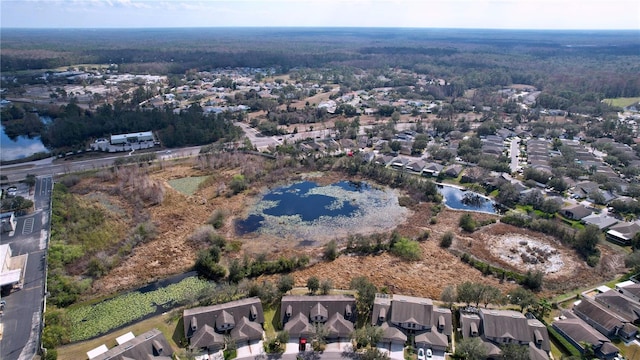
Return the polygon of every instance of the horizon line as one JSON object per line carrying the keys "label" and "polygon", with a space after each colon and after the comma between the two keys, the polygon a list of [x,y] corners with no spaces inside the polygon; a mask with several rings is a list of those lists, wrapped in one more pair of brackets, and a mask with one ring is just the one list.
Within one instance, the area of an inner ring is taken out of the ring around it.
{"label": "horizon line", "polygon": [[10,26],[8,27],[0,26],[0,31],[3,30],[169,30],[173,29],[177,30],[182,29],[333,29],[337,30],[344,29],[412,30],[447,30],[502,31],[558,31],[581,32],[614,32],[618,31],[635,32],[640,32],[640,28],[609,28],[605,29],[599,28],[500,28],[478,27],[413,27],[391,26],[307,26],[303,25],[287,26],[260,26],[245,25],[241,26],[169,26],[147,27],[112,27],[108,26],[90,27],[16,27]]}

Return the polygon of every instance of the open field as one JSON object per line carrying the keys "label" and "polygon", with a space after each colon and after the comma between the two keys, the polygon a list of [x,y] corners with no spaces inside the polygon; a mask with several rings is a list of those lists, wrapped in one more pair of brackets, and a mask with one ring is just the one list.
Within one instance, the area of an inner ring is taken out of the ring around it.
{"label": "open field", "polygon": [[625,107],[637,102],[640,102],[640,97],[624,97],[620,98],[611,98],[605,99],[602,101],[616,107]]}
{"label": "open field", "polygon": [[208,177],[206,176],[199,176],[195,177],[188,177],[170,180],[168,182],[172,188],[181,193],[189,196],[194,194],[198,189],[199,185]]}
{"label": "open field", "polygon": [[[250,233],[241,237],[235,233],[234,220],[247,217],[247,210],[255,201],[262,188],[259,182],[238,195],[224,195],[226,186],[240,169],[228,168],[209,173],[197,169],[191,161],[166,164],[164,169],[151,170],[150,178],[164,185],[164,198],[161,204],[147,207],[150,219],[156,226],[159,236],[148,242],[138,245],[129,257],[93,283],[90,298],[124,290],[191,269],[202,246],[189,240],[189,236],[205,223],[214,211],[221,210],[226,214],[223,226],[216,231],[228,239],[242,243],[240,251],[228,255],[240,259],[246,254],[251,257],[264,254],[269,258],[307,254],[312,259],[310,267],[293,272],[296,286],[304,286],[310,276],[331,280],[335,288],[347,289],[351,279],[358,276],[366,276],[380,288],[386,287],[389,291],[438,299],[445,285],[456,285],[464,281],[489,283],[506,291],[515,285],[501,282],[496,278],[484,276],[481,272],[460,261],[455,255],[439,247],[439,239],[446,231],[452,231],[457,236],[453,247],[492,264],[523,273],[527,271],[527,267],[517,263],[511,264],[504,261],[489,249],[497,245],[496,240],[510,234],[519,234],[541,243],[552,244],[561,256],[563,266],[545,276],[545,288],[550,289],[549,296],[575,288],[607,281],[623,271],[619,254],[605,246],[600,247],[603,254],[601,265],[594,269],[588,268],[572,250],[542,235],[503,224],[489,225],[471,234],[461,232],[457,226],[461,212],[445,209],[436,216],[436,224],[431,224],[432,204],[421,203],[411,207],[411,211],[396,229],[401,236],[416,238],[426,231],[430,232],[429,240],[420,243],[424,256],[416,262],[405,262],[387,253],[368,256],[341,256],[333,262],[320,261],[323,246],[301,246],[300,242],[274,235]],[[186,195],[169,186],[168,180],[210,176],[206,186],[200,186],[191,197]],[[114,197],[113,203],[125,204],[108,190],[118,183],[95,185],[89,178],[74,187],[74,193],[100,192],[104,198]],[[329,183],[347,178],[338,173],[325,172],[320,182]],[[495,216],[486,214],[472,214],[478,222]],[[336,238],[339,246],[346,246],[346,238]],[[278,276],[265,276],[264,279],[276,279]]]}

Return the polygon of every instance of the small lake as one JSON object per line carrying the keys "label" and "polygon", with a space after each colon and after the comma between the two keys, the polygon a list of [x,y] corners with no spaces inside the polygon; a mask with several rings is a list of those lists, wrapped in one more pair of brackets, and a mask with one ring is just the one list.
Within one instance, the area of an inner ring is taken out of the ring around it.
{"label": "small lake", "polygon": [[329,236],[337,237],[352,233],[370,230],[385,231],[396,226],[403,219],[407,212],[405,208],[399,206],[397,195],[389,189],[374,188],[365,182],[341,181],[323,187],[312,181],[306,180],[279,187],[264,193],[245,219],[237,220],[235,224],[236,234],[241,235],[257,232],[285,237],[292,237],[306,245],[311,245],[321,238]]}
{"label": "small lake", "polygon": [[444,196],[444,202],[447,207],[458,210],[476,211],[493,214],[497,214],[496,203],[490,199],[474,192],[448,185],[439,184],[437,185],[439,193]]}
{"label": "small lake", "polygon": [[49,150],[44,146],[39,137],[31,138],[24,136],[20,136],[13,140],[7,136],[4,130],[4,126],[0,126],[0,161],[10,161],[25,158],[37,153],[42,152],[46,153]]}

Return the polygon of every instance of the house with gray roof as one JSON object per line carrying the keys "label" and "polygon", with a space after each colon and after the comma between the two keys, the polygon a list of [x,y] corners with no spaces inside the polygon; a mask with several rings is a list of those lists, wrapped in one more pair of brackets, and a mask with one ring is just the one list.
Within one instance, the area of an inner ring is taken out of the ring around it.
{"label": "house with gray roof", "polygon": [[573,306],[573,312],[581,319],[604,335],[611,339],[618,337],[628,340],[633,339],[637,332],[637,327],[600,304],[595,301],[588,298],[585,298]]}
{"label": "house with gray roof", "polygon": [[553,328],[573,345],[583,354],[585,349],[582,343],[587,343],[592,345],[595,352],[598,357],[604,359],[614,359],[618,354],[619,350],[608,338],[596,330],[584,321],[569,311],[563,311],[563,319],[552,322]]}
{"label": "house with gray roof", "polygon": [[239,343],[262,339],[263,331],[264,315],[260,298],[253,297],[216,305],[189,309],[183,311],[184,331],[185,336],[189,341],[189,348],[194,349],[206,349],[210,351],[220,350],[225,345],[225,335]]}
{"label": "house with gray roof", "polygon": [[588,225],[593,225],[597,226],[600,230],[604,230],[618,223],[618,221],[616,218],[603,214],[591,214],[581,219],[581,222]]}
{"label": "house with gray roof", "polygon": [[617,284],[616,285],[616,290],[621,294],[637,302],[640,302],[640,284],[629,281]]}
{"label": "house with gray roof", "polygon": [[620,316],[627,321],[636,324],[640,324],[640,303],[630,298],[623,295],[619,292],[614,290],[611,290],[595,295],[595,301],[606,307],[611,311]]}
{"label": "house with gray roof", "polygon": [[640,225],[637,220],[636,222],[621,222],[611,227],[606,233],[606,239],[612,242],[624,245],[629,245],[634,236],[640,231]]}
{"label": "house with gray roof", "polygon": [[295,338],[306,339],[314,334],[317,326],[323,326],[327,332],[327,339],[333,339],[348,338],[354,330],[354,325],[357,319],[355,298],[351,296],[343,295],[301,296],[293,295],[283,296],[281,301],[280,318],[284,330],[288,332],[291,338]]}
{"label": "house with gray roof", "polygon": [[516,344],[528,347],[530,358],[535,359],[543,358],[548,359],[548,354],[551,349],[547,329],[541,322],[535,319],[527,319],[522,313],[509,310],[480,309],[477,313],[471,313],[461,312],[460,319],[460,326],[463,338],[472,337],[477,337],[481,339],[487,351],[489,357],[497,358],[501,356],[501,351],[500,346],[508,344]]}
{"label": "house with gray roof", "polygon": [[580,220],[585,217],[591,214],[593,212],[582,204],[578,204],[576,205],[569,206],[561,209],[561,214],[566,217],[573,220]]}
{"label": "house with gray roof", "polygon": [[383,330],[382,343],[404,344],[409,335],[413,335],[416,347],[446,351],[452,332],[452,315],[449,309],[434,306],[430,299],[400,295],[376,294],[372,313],[371,324],[379,327]]}
{"label": "house with gray roof", "polygon": [[141,359],[156,360],[168,360],[172,359],[174,351],[162,333],[157,329],[153,329],[121,344],[102,353],[92,358],[92,360],[137,360]]}

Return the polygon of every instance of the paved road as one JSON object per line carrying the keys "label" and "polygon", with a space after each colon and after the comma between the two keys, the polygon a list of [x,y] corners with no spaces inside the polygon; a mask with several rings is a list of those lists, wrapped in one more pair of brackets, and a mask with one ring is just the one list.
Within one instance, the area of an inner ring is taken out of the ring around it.
{"label": "paved road", "polygon": [[515,137],[515,138],[511,140],[510,147],[510,156],[511,160],[510,165],[510,169],[512,173],[517,171],[519,167],[519,162],[518,157],[520,153],[519,144],[521,139],[517,137]]}
{"label": "paved road", "polygon": [[[0,173],[7,176],[10,181],[19,181],[25,178],[27,174],[33,174],[37,176],[49,176],[60,175],[68,173],[111,167],[117,158],[129,156],[129,153],[120,153],[108,157],[83,160],[73,160],[65,161],[60,159],[55,161],[51,158],[22,164],[8,165],[0,167]],[[201,147],[189,147],[177,149],[156,151],[158,158],[168,160],[172,158],[194,156],[198,154]],[[135,151],[132,156],[139,155]]]}
{"label": "paved road", "polygon": [[37,179],[32,196],[36,210],[31,214],[17,218],[17,225],[16,230],[12,236],[7,233],[0,235],[0,244],[10,244],[14,256],[28,253],[23,288],[13,292],[2,298],[7,302],[2,320],[4,328],[3,337],[0,341],[0,358],[4,360],[30,360],[38,352],[40,341],[40,330],[43,304],[45,268],[44,257],[46,246],[46,242],[50,225],[50,201],[52,186],[52,180],[50,176]]}

